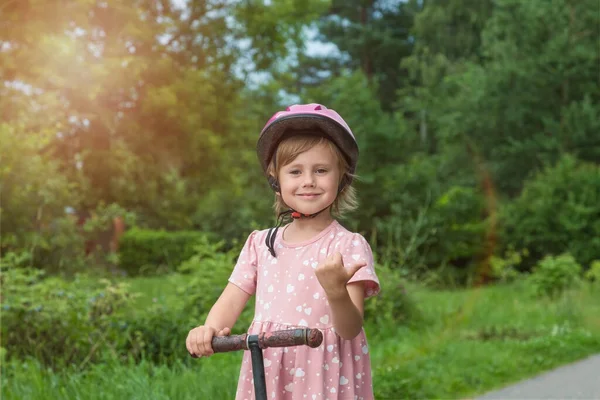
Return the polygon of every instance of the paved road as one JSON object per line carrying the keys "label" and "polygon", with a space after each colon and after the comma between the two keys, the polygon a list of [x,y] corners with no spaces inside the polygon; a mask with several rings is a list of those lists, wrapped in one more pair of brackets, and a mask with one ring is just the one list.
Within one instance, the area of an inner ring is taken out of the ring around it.
{"label": "paved road", "polygon": [[497,391],[491,392],[475,399],[477,400],[492,400],[501,399],[506,400],[537,399],[579,399],[583,400],[600,399],[600,354],[559,368]]}

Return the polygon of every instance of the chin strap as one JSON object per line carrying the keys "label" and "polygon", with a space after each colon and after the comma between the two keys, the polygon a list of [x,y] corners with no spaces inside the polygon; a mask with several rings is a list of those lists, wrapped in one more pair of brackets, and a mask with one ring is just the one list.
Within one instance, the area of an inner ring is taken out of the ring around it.
{"label": "chin strap", "polygon": [[274,245],[278,229],[280,228],[286,216],[289,215],[294,219],[309,218],[313,218],[330,207],[330,205],[315,213],[311,214],[303,214],[299,212],[292,209],[282,212],[278,216],[278,222],[276,226],[269,229],[265,241],[266,246],[273,257],[277,257],[274,249]]}

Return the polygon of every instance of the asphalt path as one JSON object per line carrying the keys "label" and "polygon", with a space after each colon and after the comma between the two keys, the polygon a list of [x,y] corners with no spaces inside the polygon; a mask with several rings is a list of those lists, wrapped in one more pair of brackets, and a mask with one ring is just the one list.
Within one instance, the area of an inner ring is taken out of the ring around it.
{"label": "asphalt path", "polygon": [[501,399],[506,400],[537,399],[535,400],[548,399],[563,399],[600,400],[600,354],[598,354],[574,363],[563,366],[549,372],[543,373],[535,377],[509,386],[503,389],[491,392],[475,399],[477,400],[496,400]]}

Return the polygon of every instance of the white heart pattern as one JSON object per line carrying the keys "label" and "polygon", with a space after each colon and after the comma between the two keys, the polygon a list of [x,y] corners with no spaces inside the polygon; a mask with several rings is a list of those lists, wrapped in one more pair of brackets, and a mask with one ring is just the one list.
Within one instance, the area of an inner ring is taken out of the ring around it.
{"label": "white heart pattern", "polygon": [[296,309],[299,313],[300,312],[302,311],[302,306],[297,306]]}
{"label": "white heart pattern", "polygon": [[353,254],[352,257],[355,261],[358,261],[360,259],[360,255],[358,254]]}
{"label": "white heart pattern", "polygon": [[327,324],[329,321],[329,317],[330,316],[326,315],[320,318],[320,322],[323,324]]}
{"label": "white heart pattern", "polygon": [[265,367],[269,367],[272,363],[270,359],[264,359],[264,365]]}
{"label": "white heart pattern", "polygon": [[275,290],[274,289],[273,285],[270,285],[268,288],[268,292],[271,293]]}
{"label": "white heart pattern", "polygon": [[314,294],[313,297],[315,299],[319,299],[320,295],[318,292]]}
{"label": "white heart pattern", "polygon": [[329,345],[328,344],[327,349],[328,352],[332,352],[334,347],[333,345]]}
{"label": "white heart pattern", "polygon": [[357,373],[359,374],[356,374],[356,378],[359,379],[361,379],[362,376],[361,373]]}
{"label": "white heart pattern", "polygon": [[367,354],[368,352],[368,346],[366,345],[365,344],[362,348],[362,350],[363,354]]}
{"label": "white heart pattern", "polygon": [[304,309],[304,312],[308,315],[310,315],[312,311],[312,308],[309,307],[309,308]]}
{"label": "white heart pattern", "polygon": [[304,274],[299,274],[298,279],[299,280],[301,281],[305,279],[305,278]]}
{"label": "white heart pattern", "polygon": [[297,377],[301,377],[305,376],[305,372],[300,368],[298,368],[295,372],[295,376]]}
{"label": "white heart pattern", "polygon": [[287,293],[290,293],[294,291],[294,286],[290,284],[288,284],[287,287]]}
{"label": "white heart pattern", "polygon": [[289,384],[284,387],[286,391],[291,392],[293,391],[293,383],[291,383]]}
{"label": "white heart pattern", "polygon": [[341,385],[345,385],[348,384],[349,380],[346,377],[342,376],[340,378],[340,383]]}

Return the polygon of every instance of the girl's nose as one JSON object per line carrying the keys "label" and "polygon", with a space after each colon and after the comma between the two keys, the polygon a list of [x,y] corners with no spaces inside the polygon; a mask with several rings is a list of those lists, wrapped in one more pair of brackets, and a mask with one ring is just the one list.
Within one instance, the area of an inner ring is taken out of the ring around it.
{"label": "girl's nose", "polygon": [[313,174],[309,173],[310,174],[305,174],[305,177],[303,182],[303,186],[306,187],[310,187],[315,185],[315,178]]}

